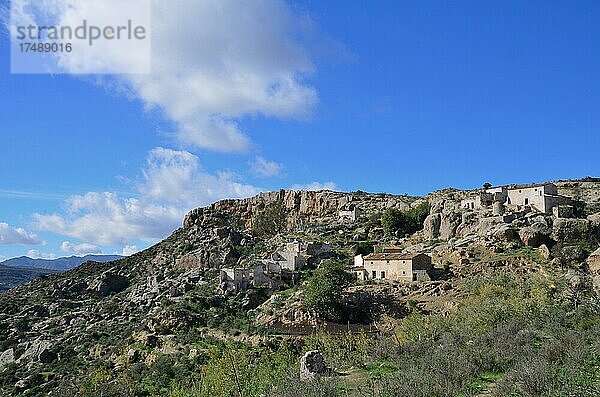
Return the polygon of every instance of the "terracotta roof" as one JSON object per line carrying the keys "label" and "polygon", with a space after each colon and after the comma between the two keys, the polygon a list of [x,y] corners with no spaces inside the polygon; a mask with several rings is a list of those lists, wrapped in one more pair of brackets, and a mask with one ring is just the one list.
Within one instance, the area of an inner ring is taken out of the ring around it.
{"label": "terracotta roof", "polygon": [[423,255],[420,253],[404,253],[406,254],[398,253],[374,253],[366,256],[364,258],[365,261],[370,260],[411,260],[420,255]]}

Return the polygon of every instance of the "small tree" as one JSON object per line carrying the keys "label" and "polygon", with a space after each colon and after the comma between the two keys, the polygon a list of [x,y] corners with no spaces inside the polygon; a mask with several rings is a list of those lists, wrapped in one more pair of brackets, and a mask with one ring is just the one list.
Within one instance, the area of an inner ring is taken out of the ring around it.
{"label": "small tree", "polygon": [[325,318],[329,318],[333,317],[340,312],[341,308],[340,303],[340,295],[344,288],[351,284],[354,279],[353,275],[346,271],[344,264],[334,261],[329,260],[324,262],[319,269],[317,269],[309,279],[304,294],[303,302],[306,308],[314,310],[321,316]]}
{"label": "small tree", "polygon": [[356,243],[353,249],[353,254],[356,255],[367,255],[374,252],[374,246],[373,242],[369,241],[363,241]]}
{"label": "small tree", "polygon": [[429,202],[425,201],[410,209],[407,214],[413,221],[412,225],[414,228],[414,230],[409,231],[411,234],[421,229],[426,218],[429,214],[431,209]]}
{"label": "small tree", "polygon": [[422,229],[423,223],[425,219],[429,214],[430,210],[430,205],[426,200],[418,205],[404,212],[394,208],[387,209],[382,216],[381,221],[382,226],[386,234],[395,234],[399,232],[401,234],[411,234]]}
{"label": "small tree", "polygon": [[258,236],[265,237],[269,237],[279,233],[285,229],[287,220],[287,214],[285,209],[281,203],[276,203],[268,208],[262,213],[257,215],[253,218],[252,227],[253,233]]}
{"label": "small tree", "polygon": [[492,184],[488,182],[487,182],[483,184],[483,188],[486,189],[488,189],[492,187]]}
{"label": "small tree", "polygon": [[390,208],[385,211],[382,216],[381,221],[382,226],[386,234],[394,234],[399,231],[403,234],[410,233],[409,229],[410,230],[414,228],[413,221],[406,214],[399,210],[395,208]]}

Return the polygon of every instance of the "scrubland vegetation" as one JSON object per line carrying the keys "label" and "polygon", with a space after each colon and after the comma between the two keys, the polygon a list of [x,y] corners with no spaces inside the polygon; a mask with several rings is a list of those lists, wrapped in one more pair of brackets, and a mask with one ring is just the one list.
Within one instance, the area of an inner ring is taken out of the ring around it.
{"label": "scrubland vegetation", "polygon": [[[424,315],[415,311],[407,316],[393,332],[370,335],[364,333],[335,335],[317,334],[300,339],[272,336],[269,343],[261,345],[237,342],[224,342],[199,335],[187,338],[194,354],[156,356],[154,362],[129,365],[115,377],[114,368],[104,367],[101,362],[79,385],[64,388],[62,395],[101,396],[160,396],[183,397],[210,396],[379,396],[476,396],[486,389],[489,396],[597,396],[600,391],[600,305],[597,295],[589,290],[575,299],[570,285],[547,276],[494,273],[472,278],[463,282],[462,289],[469,294],[456,310],[449,310],[446,314]],[[303,352],[317,348],[324,354],[327,364],[339,375],[301,382],[298,378],[299,359]]]}

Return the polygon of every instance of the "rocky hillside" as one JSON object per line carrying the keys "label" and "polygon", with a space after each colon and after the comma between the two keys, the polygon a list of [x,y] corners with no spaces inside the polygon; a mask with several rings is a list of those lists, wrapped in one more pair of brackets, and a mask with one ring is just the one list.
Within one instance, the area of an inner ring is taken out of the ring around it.
{"label": "rocky hillside", "polygon": [[[340,300],[348,310],[337,319],[349,329],[393,331],[409,313],[416,311],[423,314],[452,313],[468,294],[460,281],[498,268],[516,274],[535,273],[558,274],[575,283],[599,282],[600,270],[596,261],[588,260],[600,244],[600,214],[596,213],[600,188],[599,181],[569,181],[559,183],[560,190],[575,195],[586,204],[584,213],[578,218],[559,218],[526,210],[496,216],[491,209],[469,211],[460,207],[460,200],[473,192],[447,190],[433,193],[423,198],[385,194],[289,191],[266,193],[245,200],[225,200],[191,211],[184,219],[183,226],[162,242],[133,256],[108,263],[88,262],[64,273],[48,275],[0,295],[0,396],[83,395],[96,386],[90,379],[116,379],[134,371],[144,373],[165,357],[185,357],[200,368],[210,368],[210,347],[198,348],[200,341],[232,340],[252,345],[267,346],[275,341],[296,340],[301,351],[303,345],[302,330],[325,320],[302,304],[304,282],[326,257],[351,266],[353,256],[365,246],[394,245],[408,252],[430,253],[436,267],[434,280],[420,283],[358,283],[347,288]],[[273,289],[256,288],[234,293],[224,293],[219,284],[220,269],[226,267],[252,268],[258,260],[266,258],[285,243],[293,240],[327,242],[333,250],[326,256],[314,256],[298,277]],[[381,215],[392,208],[402,212],[414,208],[426,202],[431,208],[420,231],[407,235],[401,232],[385,233]],[[282,221],[274,233],[259,233],[256,225],[274,209],[281,209]],[[359,209],[361,215],[355,222],[340,218],[339,211]],[[164,395],[146,390],[113,395]]]}
{"label": "rocky hillside", "polygon": [[50,273],[52,271],[41,269],[24,268],[12,267],[4,266],[0,264],[0,292],[2,292],[15,287],[18,285],[23,284],[42,275]]}

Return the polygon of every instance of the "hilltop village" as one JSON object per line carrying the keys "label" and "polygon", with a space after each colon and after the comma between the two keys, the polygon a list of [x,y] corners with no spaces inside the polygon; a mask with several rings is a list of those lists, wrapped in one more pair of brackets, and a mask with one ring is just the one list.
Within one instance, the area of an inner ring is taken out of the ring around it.
{"label": "hilltop village", "polygon": [[[466,193],[460,201],[460,210],[467,214],[480,215],[490,222],[508,224],[527,215],[530,219],[535,214],[550,215],[555,219],[574,218],[578,203],[571,197],[559,194],[557,186],[552,183],[487,187],[480,190]],[[329,257],[335,257],[331,244],[296,240],[284,244],[266,258],[257,260],[252,267],[240,267],[222,268],[220,274],[220,288],[224,291],[234,291],[245,290],[251,287],[267,287],[275,289],[283,283],[292,283],[298,279],[299,272],[308,264]],[[360,282],[369,280],[407,282],[431,281],[436,275],[431,252],[414,252],[414,247],[391,246],[384,241],[374,243],[374,252],[365,255],[359,254],[354,256],[351,271]],[[337,222],[355,224],[365,220],[364,211],[360,209],[360,201],[349,200],[337,210]],[[430,239],[437,236],[441,222],[441,217],[434,213],[425,220],[425,224],[432,224],[427,230]]]}
{"label": "hilltop village", "polygon": [[[180,229],[161,242],[137,254],[109,263],[88,262],[64,273],[48,275],[0,294],[0,395],[82,395],[167,395],[252,395],[257,389],[266,396],[322,395],[330,383],[337,390],[351,390],[350,395],[372,395],[362,388],[373,373],[389,373],[374,380],[380,390],[392,389],[410,397],[414,383],[431,395],[447,395],[434,386],[452,378],[452,396],[470,388],[494,367],[501,371],[505,390],[521,390],[525,382],[521,368],[544,364],[532,377],[547,390],[558,387],[551,381],[560,377],[562,386],[588,391],[594,354],[595,329],[597,292],[600,287],[600,180],[588,178],[529,185],[489,186],[473,190],[443,189],[421,197],[383,193],[281,190],[239,200],[225,200],[188,212]],[[560,347],[576,345],[577,357],[568,356]]]}

